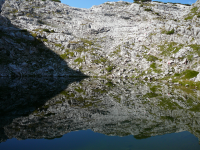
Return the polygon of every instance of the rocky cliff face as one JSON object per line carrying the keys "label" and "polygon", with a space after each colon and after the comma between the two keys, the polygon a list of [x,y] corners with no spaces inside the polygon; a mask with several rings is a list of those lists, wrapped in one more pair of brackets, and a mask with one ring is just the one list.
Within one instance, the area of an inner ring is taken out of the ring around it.
{"label": "rocky cliff face", "polygon": [[121,2],[107,2],[98,6],[94,6],[89,9],[83,9],[70,7],[64,4],[48,0],[44,1],[38,0],[1,0],[1,41],[1,70],[1,76],[7,76],[12,74],[19,75],[52,75],[56,76],[71,75],[78,75],[73,70],[77,70],[86,75],[92,76],[125,77],[160,78],[189,69],[199,72],[200,26],[200,19],[199,0],[191,6],[177,4],[152,2],[140,4],[136,3]]}
{"label": "rocky cliff face", "polygon": [[[12,80],[2,87],[13,94],[8,95],[5,91],[1,93],[2,97],[7,99],[7,101],[1,101],[1,106],[5,110],[0,112],[1,116],[0,133],[1,141],[11,138],[23,139],[32,138],[36,139],[43,138],[54,138],[59,137],[67,133],[72,131],[90,129],[94,131],[108,135],[122,136],[133,135],[139,139],[146,138],[152,136],[160,135],[177,132],[186,131],[190,132],[199,138],[200,124],[199,91],[192,92],[187,90],[184,91],[161,83],[144,84],[136,81],[122,80],[84,79],[83,81],[69,84],[70,79],[64,82],[59,78],[56,82],[53,80],[49,83],[43,79],[38,81],[34,81],[34,86],[31,84],[27,85],[25,80],[20,82],[14,81]],[[68,88],[64,90],[59,94],[52,94],[59,85],[63,85],[58,89],[62,89],[68,85]],[[45,89],[43,85],[47,85]],[[15,104],[12,100],[16,100]],[[37,103],[38,107],[34,107]],[[17,85],[14,88],[13,84]],[[17,107],[23,105],[23,107]],[[41,90],[42,87],[44,91]]]}

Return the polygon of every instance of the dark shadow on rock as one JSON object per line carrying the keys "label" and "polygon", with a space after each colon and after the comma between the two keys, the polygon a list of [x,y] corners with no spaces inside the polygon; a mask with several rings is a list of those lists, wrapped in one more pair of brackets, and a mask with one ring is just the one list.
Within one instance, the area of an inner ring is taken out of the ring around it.
{"label": "dark shadow on rock", "polygon": [[[63,60],[60,56],[50,49],[44,44],[45,38],[43,37],[39,38],[35,38],[33,33],[31,33],[24,29],[20,29],[13,25],[11,23],[9,19],[0,15],[0,76],[10,76],[14,77],[21,76],[37,76],[41,77],[48,76],[86,76],[78,70],[74,70],[69,67],[66,61]],[[58,44],[60,47],[60,49],[64,48]],[[46,30],[42,32],[50,32]]]}
{"label": "dark shadow on rock", "polygon": [[10,124],[13,120],[14,119],[23,116],[28,116],[39,108],[41,108],[47,101],[55,96],[67,88],[69,84],[73,83],[74,82],[79,82],[84,78],[82,77],[57,77],[51,78],[53,77],[33,78],[29,77],[25,78],[17,78],[13,79],[11,78],[3,77],[1,78],[0,79],[0,113],[0,142],[4,141],[7,139],[5,133],[4,135],[4,131],[3,127]]}
{"label": "dark shadow on rock", "polygon": [[[58,94],[65,89],[73,82],[78,82],[87,77],[86,75],[79,71],[71,69],[65,61],[58,55],[50,49],[43,43],[44,39],[41,37],[40,39],[36,39],[33,34],[25,30],[19,28],[13,25],[12,24],[9,19],[1,15],[0,16],[0,82],[0,142],[7,140],[3,127],[11,123],[13,119],[17,118],[21,116],[28,116],[28,115],[42,106],[50,99]],[[1,13],[1,8],[3,1],[1,1],[0,8]]]}

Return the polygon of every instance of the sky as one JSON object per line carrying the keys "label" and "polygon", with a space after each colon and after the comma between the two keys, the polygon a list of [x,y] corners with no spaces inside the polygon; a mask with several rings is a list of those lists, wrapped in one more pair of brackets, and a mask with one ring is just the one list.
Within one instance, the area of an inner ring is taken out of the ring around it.
{"label": "sky", "polygon": [[[73,7],[84,8],[90,8],[94,5],[99,5],[108,1],[113,2],[120,1],[118,0],[61,0],[61,2],[68,5]],[[169,2],[180,3],[187,4],[191,4],[196,2],[196,0],[158,0],[156,1]],[[123,1],[129,2],[133,2],[133,0],[125,0]]]}

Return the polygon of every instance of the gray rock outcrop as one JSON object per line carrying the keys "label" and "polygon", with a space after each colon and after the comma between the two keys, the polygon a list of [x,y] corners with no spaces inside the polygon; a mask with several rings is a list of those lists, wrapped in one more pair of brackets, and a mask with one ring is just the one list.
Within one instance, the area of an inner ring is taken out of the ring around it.
{"label": "gray rock outcrop", "polygon": [[[124,77],[152,78],[156,79],[182,72],[188,69],[199,72],[199,55],[198,50],[200,47],[200,19],[199,0],[191,6],[180,4],[151,2],[139,4],[120,1],[118,2],[107,2],[98,6],[94,6],[89,9],[74,8],[67,5],[49,0],[44,1],[38,0],[1,0],[0,5],[2,5],[1,12],[1,37],[0,42],[1,54],[5,58],[1,64],[2,71],[1,76],[22,75],[40,75],[44,76],[50,74],[55,76],[74,75],[79,75],[66,70],[69,68],[81,72],[86,75],[91,76]],[[49,52],[56,54],[51,56],[47,56]],[[188,60],[187,65],[183,60]],[[41,56],[36,58],[35,54]],[[60,62],[53,62],[59,60]],[[66,69],[63,68],[67,65]]]}

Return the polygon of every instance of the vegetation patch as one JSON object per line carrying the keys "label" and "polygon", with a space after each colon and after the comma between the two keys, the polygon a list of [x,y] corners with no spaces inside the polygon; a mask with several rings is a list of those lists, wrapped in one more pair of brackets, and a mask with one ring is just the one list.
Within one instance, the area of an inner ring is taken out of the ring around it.
{"label": "vegetation patch", "polygon": [[48,29],[43,29],[44,32],[50,32],[50,30]]}
{"label": "vegetation patch", "polygon": [[56,47],[61,47],[63,45],[61,44],[55,44]]}
{"label": "vegetation patch", "polygon": [[111,56],[118,55],[121,51],[120,46],[122,45],[118,45],[116,48],[116,50],[112,52],[110,56],[113,57]]}
{"label": "vegetation patch", "polygon": [[89,45],[90,46],[94,44],[92,41],[82,38],[81,39],[81,40],[84,44],[84,46],[88,46]]}
{"label": "vegetation patch", "polygon": [[60,57],[61,58],[64,60],[64,59],[68,58],[66,54],[61,54]]}
{"label": "vegetation patch", "polygon": [[157,73],[161,73],[162,72],[161,69],[157,69],[157,66],[155,62],[150,65],[150,66],[153,70],[153,71]]}
{"label": "vegetation patch", "polygon": [[171,54],[172,53],[177,53],[184,45],[183,44],[179,44],[175,42],[166,42],[162,45],[158,45],[160,52],[161,50],[161,55],[167,56]]}
{"label": "vegetation patch", "polygon": [[79,64],[82,63],[84,59],[80,58],[78,58],[73,61]]}
{"label": "vegetation patch", "polygon": [[167,36],[168,35],[174,34],[174,29],[171,30],[166,32]]}
{"label": "vegetation patch", "polygon": [[191,9],[191,11],[185,19],[185,20],[189,20],[193,19],[193,18],[195,15],[200,16],[200,12],[197,12],[199,8],[197,7],[195,7]]}
{"label": "vegetation patch", "polygon": [[190,44],[192,45],[188,45],[194,50],[194,52],[198,54],[199,57],[200,55],[200,45],[194,44]]}
{"label": "vegetation patch", "polygon": [[153,10],[149,8],[145,8],[144,11],[151,11]]}
{"label": "vegetation patch", "polygon": [[105,64],[107,60],[108,59],[102,57],[99,59],[92,60],[92,63],[100,64],[101,63]]}
{"label": "vegetation patch", "polygon": [[70,52],[69,49],[66,49],[65,51],[66,53],[65,54],[69,56],[74,57],[74,55],[75,57],[74,52]]}
{"label": "vegetation patch", "polygon": [[155,62],[155,61],[159,59],[155,56],[151,55],[146,55],[143,57],[145,57],[147,61]]}
{"label": "vegetation patch", "polygon": [[166,34],[169,35],[174,34],[174,29],[170,30],[171,31],[166,31],[164,28],[161,32],[162,34]]}
{"label": "vegetation patch", "polygon": [[61,3],[61,1],[59,0],[52,0],[52,1]]}
{"label": "vegetation patch", "polygon": [[31,35],[35,38],[37,37],[37,34],[32,32],[31,31]]}
{"label": "vegetation patch", "polygon": [[107,66],[109,67],[105,68],[109,73],[114,69],[114,65],[110,65],[112,66]]}
{"label": "vegetation patch", "polygon": [[48,39],[43,39],[44,42],[48,42]]}
{"label": "vegetation patch", "polygon": [[197,76],[199,72],[191,70],[186,70],[183,72],[181,73],[185,76],[183,76],[184,79],[188,79],[193,78]]}
{"label": "vegetation patch", "polygon": [[175,73],[173,77],[171,78],[173,78],[172,82],[178,82],[180,85],[185,87],[186,85],[191,88],[193,88],[200,89],[200,82],[196,82],[189,80],[192,78],[196,77],[199,73],[199,72],[192,70],[186,70],[181,73]]}

